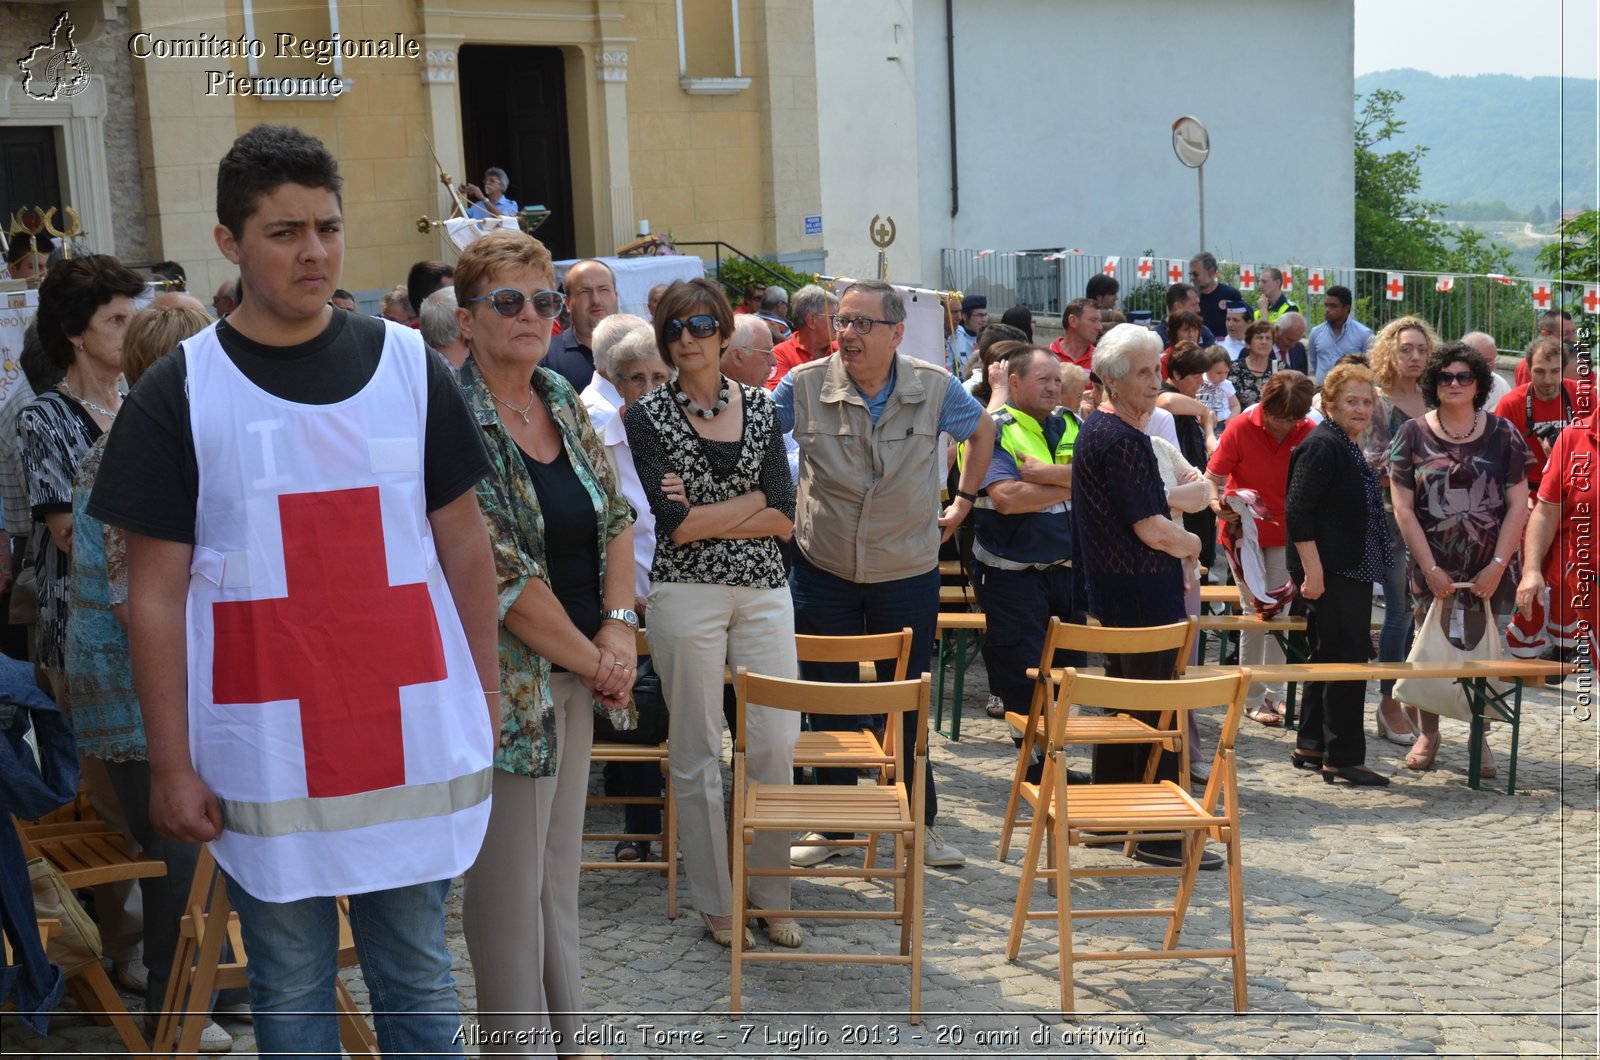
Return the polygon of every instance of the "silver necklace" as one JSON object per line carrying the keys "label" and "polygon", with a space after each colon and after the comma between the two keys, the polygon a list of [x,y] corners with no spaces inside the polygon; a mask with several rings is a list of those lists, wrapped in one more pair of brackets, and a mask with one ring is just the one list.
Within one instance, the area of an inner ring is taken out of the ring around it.
{"label": "silver necklace", "polygon": [[673,391],[676,400],[685,410],[703,419],[709,420],[721,413],[729,404],[730,392],[727,379],[723,377],[717,401],[709,409],[700,407],[681,387],[676,380],[672,383]]}
{"label": "silver necklace", "polygon": [[1444,434],[1452,440],[1459,441],[1467,439],[1476,430],[1481,410],[1475,410],[1469,427],[1462,433],[1458,434],[1450,430],[1445,424],[1442,414],[1438,416],[1439,425]]}
{"label": "silver necklace", "polygon": [[109,419],[114,419],[118,411],[94,403],[74,393],[64,380],[58,384],[58,389],[66,396],[76,401],[93,413],[97,413]]}
{"label": "silver necklace", "polygon": [[520,409],[501,398],[489,389],[491,397],[497,402],[521,417],[522,422],[526,425],[530,422],[529,414],[536,398],[536,393],[530,384],[529,391],[529,402]]}

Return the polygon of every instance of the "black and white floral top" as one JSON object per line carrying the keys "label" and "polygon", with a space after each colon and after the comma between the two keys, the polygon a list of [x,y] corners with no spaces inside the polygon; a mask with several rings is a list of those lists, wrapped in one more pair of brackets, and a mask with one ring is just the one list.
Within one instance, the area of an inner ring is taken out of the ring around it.
{"label": "black and white floral top", "polygon": [[669,472],[683,478],[689,505],[706,505],[729,500],[759,489],[765,493],[768,506],[793,519],[795,512],[795,495],[775,406],[766,390],[741,385],[743,421],[740,441],[718,441],[702,438],[690,424],[687,413],[676,403],[671,386],[662,386],[630,405],[624,421],[636,470],[656,520],[657,538],[651,576],[653,582],[713,584],[752,588],[782,588],[787,584],[783,562],[776,538],[706,539],[678,546],[670,538],[689,513],[684,506],[666,498],[659,484]]}
{"label": "black and white floral top", "polygon": [[44,669],[65,672],[64,652],[70,591],[71,556],[58,548],[44,521],[46,513],[72,513],[73,481],[81,461],[102,431],[82,405],[53,389],[45,391],[22,410],[19,419],[19,440],[24,478],[34,519],[30,548],[37,575],[38,613],[36,660]]}

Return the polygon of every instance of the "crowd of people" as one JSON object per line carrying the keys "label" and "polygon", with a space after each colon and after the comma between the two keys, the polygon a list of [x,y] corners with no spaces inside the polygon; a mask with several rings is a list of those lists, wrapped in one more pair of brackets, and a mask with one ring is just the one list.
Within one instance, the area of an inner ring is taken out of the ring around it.
{"label": "crowd of people", "polygon": [[[956,546],[990,624],[985,654],[995,714],[1026,711],[1049,619],[1138,628],[1197,614],[1201,579],[1233,573],[1245,611],[1269,616],[1304,600],[1312,661],[1366,661],[1375,583],[1385,594],[1378,657],[1399,660],[1433,601],[1461,601],[1457,638],[1511,635],[1526,651],[1569,650],[1584,635],[1568,556],[1581,536],[1557,504],[1591,496],[1595,422],[1563,313],[1547,314],[1525,358],[1528,380],[1503,393],[1475,335],[1447,344],[1413,316],[1373,331],[1351,318],[1351,292],[1330,287],[1313,330],[1270,268],[1252,306],[1199,254],[1156,327],[1119,320],[1116,281],[1099,275],[1062,313],[1060,340],[1036,343],[1033,314],[1013,306],[995,323],[981,294],[952,305],[943,364],[907,354],[903,295],[886,282],[746,288],[737,310],[715,281],[679,281],[650,292],[649,319],[620,313],[615,275],[603,260],[578,261],[559,283],[548,251],[531,235],[500,229],[471,242],[455,265],[420,261],[371,318],[338,286],[344,249],[338,164],[320,142],[293,129],[261,125],[237,139],[218,169],[218,249],[240,271],[205,308],[180,294],[135,311],[146,280],[105,255],[57,261],[40,283],[36,338],[21,359],[31,392],[0,411],[0,486],[12,548],[12,611],[47,690],[70,711],[96,812],[168,866],[168,875],[97,896],[96,910],[117,975],[158,1010],[200,844],[210,843],[242,921],[257,1042],[263,1051],[334,1056],[334,898],[345,893],[385,1052],[460,1053],[443,903],[452,878],[464,874],[464,931],[476,977],[483,1052],[581,1054],[580,854],[594,730],[636,726],[641,627],[668,711],[669,765],[690,898],[714,944],[757,944],[749,926],[734,923],[723,776],[724,666],[819,680],[857,680],[854,668],[797,662],[794,636],[912,631],[909,673],[929,671],[940,602],[940,557]],[[1367,763],[1363,682],[1311,683],[1291,764],[1352,785],[1390,783]],[[800,720],[753,703],[747,716],[751,778],[788,783]],[[1439,716],[1411,710],[1385,686],[1373,721],[1419,771],[1440,755]],[[810,866],[860,850],[844,834],[758,839],[752,867]],[[1100,747],[1076,784],[1142,777],[1145,750]],[[939,832],[933,763],[926,777],[927,864],[959,867],[966,856]],[[1167,680],[1175,657],[1109,654],[1108,675]],[[616,767],[604,781],[618,795],[660,794],[655,767]],[[1283,688],[1264,684],[1250,711],[1260,725],[1282,725]],[[752,882],[757,907],[789,907],[787,876]],[[1238,663],[1282,661],[1275,639],[1245,634]],[[1139,842],[1130,855],[1157,866],[1182,863],[1176,842]],[[773,946],[804,947],[800,924],[773,918],[760,925]],[[659,810],[628,805],[627,834],[659,833]],[[506,207],[504,174],[494,169],[472,199]],[[625,839],[613,851],[620,861],[649,859],[649,844]],[[815,783],[855,784],[854,770],[816,770]],[[1167,751],[1157,774],[1175,780],[1180,758]],[[211,1025],[204,1047],[227,1048],[227,1032]],[[242,999],[220,994],[217,1012],[235,1015]]]}

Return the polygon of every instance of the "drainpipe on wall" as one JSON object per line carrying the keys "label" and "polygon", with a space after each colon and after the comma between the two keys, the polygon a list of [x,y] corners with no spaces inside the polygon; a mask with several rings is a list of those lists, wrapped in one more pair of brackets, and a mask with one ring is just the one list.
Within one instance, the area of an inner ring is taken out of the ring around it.
{"label": "drainpipe on wall", "polygon": [[953,0],[945,0],[945,14],[947,29],[947,80],[949,135],[950,139],[951,188],[951,217],[955,217],[959,212],[959,185],[956,113],[956,99],[954,79],[955,71],[955,58],[953,20]]}

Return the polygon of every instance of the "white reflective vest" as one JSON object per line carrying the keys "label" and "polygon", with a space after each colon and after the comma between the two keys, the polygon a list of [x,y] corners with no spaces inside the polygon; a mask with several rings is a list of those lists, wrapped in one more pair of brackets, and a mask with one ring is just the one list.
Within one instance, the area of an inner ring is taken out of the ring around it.
{"label": "white reflective vest", "polygon": [[307,405],[280,399],[254,385],[228,358],[211,327],[185,342],[191,424],[199,471],[196,537],[187,602],[189,743],[195,769],[222,803],[224,833],[211,847],[221,866],[255,898],[275,902],[379,890],[453,877],[474,862],[489,816],[493,736],[468,643],[436,556],[426,512],[423,472],[428,354],[416,332],[390,322],[378,368],[358,394],[331,405]]}

